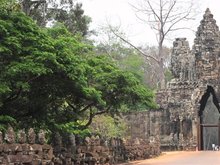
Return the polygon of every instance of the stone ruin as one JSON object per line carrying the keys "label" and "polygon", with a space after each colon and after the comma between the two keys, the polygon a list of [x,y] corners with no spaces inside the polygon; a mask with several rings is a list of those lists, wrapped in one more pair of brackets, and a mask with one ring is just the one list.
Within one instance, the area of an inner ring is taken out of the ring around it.
{"label": "stone ruin", "polygon": [[3,165],[17,165],[21,164],[30,165],[40,165],[40,164],[44,165],[48,164],[49,165],[54,163],[52,163],[53,155],[53,150],[51,146],[47,144],[46,145],[45,135],[44,131],[40,130],[40,132],[36,135],[34,130],[31,128],[26,134],[24,130],[22,130],[18,131],[17,136],[12,127],[9,127],[5,133],[3,137],[3,132],[0,132],[0,164]]}
{"label": "stone ruin", "polygon": [[130,136],[143,138],[144,139],[149,139],[149,141],[159,141],[161,150],[212,150],[212,144],[220,145],[220,114],[219,116],[220,109],[219,105],[220,93],[220,32],[215,20],[209,9],[208,8],[205,12],[198,28],[192,49],[190,49],[189,44],[186,38],[177,38],[173,43],[173,48],[171,58],[171,70],[173,77],[171,81],[167,83],[167,87],[157,92],[156,96],[159,109],[146,112],[136,113],[125,115],[130,131]]}
{"label": "stone ruin", "polygon": [[166,149],[210,150],[213,143],[220,145],[219,141],[220,137],[218,132],[219,126],[219,102],[220,90],[219,92],[220,84],[220,34],[219,29],[214,18],[209,9],[207,9],[198,28],[192,49],[190,49],[186,38],[178,38],[174,41],[171,59],[171,70],[174,78],[167,84],[167,88],[158,92],[157,95],[157,100],[161,110],[160,136],[161,144],[161,149],[168,150]]}
{"label": "stone ruin", "polygon": [[97,136],[93,136],[84,138],[80,138],[72,134],[66,134],[62,136],[56,132],[52,137],[51,141],[51,145],[46,144],[45,132],[41,130],[36,134],[34,129],[30,128],[26,133],[25,130],[20,130],[15,133],[14,129],[10,126],[5,133],[0,132],[0,164],[3,165],[67,165],[108,165],[120,163],[130,160],[136,160],[148,158],[159,154],[160,152],[159,145],[154,145],[137,138],[133,142],[132,140],[126,141],[118,138],[104,139]]}
{"label": "stone ruin", "polygon": [[71,134],[69,136],[67,139],[63,136],[61,136],[57,133],[56,133],[53,146],[54,152],[53,150],[54,156],[54,165],[61,165],[65,164],[70,165],[110,165],[124,162],[130,160],[136,160],[145,159],[154,156],[159,155],[160,153],[159,145],[157,146],[143,141],[138,138],[134,141],[130,140],[131,141],[126,141],[119,138],[104,139],[98,136],[94,136],[83,138],[78,138]]}

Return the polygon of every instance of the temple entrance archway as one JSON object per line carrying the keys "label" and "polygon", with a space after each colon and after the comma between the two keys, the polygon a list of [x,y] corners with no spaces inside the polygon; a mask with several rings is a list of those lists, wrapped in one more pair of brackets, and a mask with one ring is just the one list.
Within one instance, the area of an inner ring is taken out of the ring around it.
{"label": "temple entrance archway", "polygon": [[202,97],[200,101],[200,106],[198,116],[199,121],[198,124],[198,149],[201,150],[211,150],[213,149],[213,145],[218,146],[220,146],[220,130],[219,113],[220,109],[218,101],[214,90],[212,86],[207,86],[207,89],[205,93]]}

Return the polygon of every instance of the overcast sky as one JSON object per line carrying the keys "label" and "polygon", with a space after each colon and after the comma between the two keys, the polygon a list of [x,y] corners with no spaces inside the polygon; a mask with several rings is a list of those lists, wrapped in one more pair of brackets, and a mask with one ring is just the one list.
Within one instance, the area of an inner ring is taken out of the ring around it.
{"label": "overcast sky", "polygon": [[[85,10],[85,14],[92,18],[91,29],[97,29],[102,26],[106,25],[107,22],[109,22],[113,25],[119,26],[120,25],[122,29],[127,35],[132,42],[137,45],[143,44],[154,45],[157,43],[155,35],[151,30],[149,26],[138,20],[133,9],[129,3],[135,4],[139,0],[80,0],[83,5],[83,9]],[[220,0],[198,0],[201,13],[198,14],[198,18],[194,21],[193,30],[196,30],[202,18],[206,8],[210,8],[215,20],[220,27]],[[195,35],[192,31],[178,32],[170,38],[181,37],[186,37],[189,41],[191,46]],[[166,44],[171,47],[172,41],[167,41]]]}

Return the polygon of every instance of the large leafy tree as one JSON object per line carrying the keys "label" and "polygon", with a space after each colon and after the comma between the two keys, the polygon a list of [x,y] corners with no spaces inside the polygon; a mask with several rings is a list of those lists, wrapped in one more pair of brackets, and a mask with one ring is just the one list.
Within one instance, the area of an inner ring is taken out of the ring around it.
{"label": "large leafy tree", "polygon": [[18,126],[23,127],[34,127],[48,129],[65,129],[65,131],[72,131],[84,129],[88,127],[96,115],[107,113],[113,115],[122,110],[124,106],[133,108],[140,105],[150,108],[155,107],[153,100],[153,94],[150,90],[146,89],[134,75],[126,71],[122,71],[115,65],[113,61],[105,56],[98,56],[93,54],[92,47],[81,42],[81,38],[74,35],[61,25],[58,25],[53,28],[44,31],[40,28],[28,17],[24,14],[19,12],[9,12],[3,9],[0,13],[0,73],[0,115],[11,120],[11,117],[17,120]]}
{"label": "large leafy tree", "polygon": [[[85,128],[91,124],[92,120],[95,116],[100,114],[107,113],[113,115],[121,110],[124,105],[130,106],[134,106],[140,103],[148,107],[153,107],[153,97],[152,92],[143,87],[138,79],[132,74],[125,71],[120,70],[112,60],[106,56],[102,56],[89,53],[85,53],[91,48],[81,43],[76,46],[72,40],[73,38],[69,34],[64,32],[62,27],[58,26],[54,28],[49,30],[50,35],[53,36],[56,41],[57,46],[56,47],[58,53],[70,55],[73,52],[79,51],[76,57],[80,62],[78,66],[78,70],[74,67],[74,74],[71,74],[72,77],[74,75],[77,80],[77,88],[73,88],[72,87],[73,91],[68,87],[62,104],[64,105],[66,110],[65,114],[59,114],[66,117],[65,121],[68,123],[62,126],[67,128],[71,124],[77,125],[72,129],[81,129]],[[80,121],[84,121],[83,124],[76,123]],[[59,113],[63,113],[63,109],[60,109]],[[69,53],[65,51],[72,49]],[[60,119],[58,115],[59,121],[65,118]],[[82,47],[85,49],[78,49]],[[74,54],[71,55],[74,57]]]}
{"label": "large leafy tree", "polygon": [[45,75],[52,74],[53,70],[51,69],[56,66],[56,57],[54,53],[54,49],[51,41],[34,23],[30,18],[21,13],[17,12],[9,12],[1,10],[0,19],[0,61],[1,65],[0,70],[0,111],[1,115],[8,115],[16,118],[25,116],[30,117],[30,113],[33,109],[28,105],[30,102],[29,93],[31,86],[32,82]]}

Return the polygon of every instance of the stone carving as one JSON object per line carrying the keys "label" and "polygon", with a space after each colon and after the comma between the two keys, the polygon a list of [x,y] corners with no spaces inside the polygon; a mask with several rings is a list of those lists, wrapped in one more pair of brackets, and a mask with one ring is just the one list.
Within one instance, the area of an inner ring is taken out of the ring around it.
{"label": "stone carving", "polygon": [[[46,164],[51,165],[55,164],[58,165],[69,164],[67,165],[76,164],[109,164],[120,163],[126,160],[132,160],[148,158],[152,155],[158,155],[160,152],[159,145],[155,144],[150,144],[141,139],[137,139],[133,141],[127,141],[116,138],[111,138],[111,145],[104,143],[110,140],[109,139],[105,139],[98,136],[86,137],[84,140],[85,143],[77,143],[74,135],[70,133],[67,137],[70,139],[64,142],[67,144],[62,144],[62,139],[59,133],[55,133],[54,137],[55,141],[53,149],[50,145],[44,143],[46,142],[45,136],[45,132],[41,130],[37,133],[38,137],[38,142],[35,141],[36,136],[35,132],[32,128],[28,130],[28,132],[26,135],[25,130],[19,130],[17,134],[17,144],[15,140],[16,136],[12,127],[9,127],[5,135],[7,144],[0,143],[0,155],[5,155],[0,158],[0,164]],[[28,137],[28,141],[26,141],[26,137]]]}
{"label": "stone carving", "polygon": [[22,144],[26,142],[26,134],[24,130],[19,130],[18,133],[18,141],[21,145]]}
{"label": "stone carving", "polygon": [[35,132],[33,128],[30,128],[28,131],[28,141],[30,144],[34,144],[35,142],[36,136]]}
{"label": "stone carving", "polygon": [[16,136],[14,131],[12,127],[10,126],[9,126],[6,132],[5,137],[5,141],[10,144],[15,143]]}
{"label": "stone carving", "polygon": [[[160,106],[159,110],[128,114],[127,119],[129,130],[127,132],[130,139],[122,140],[118,138],[112,138],[111,140],[103,139],[97,136],[87,137],[84,139],[84,143],[79,143],[75,136],[71,134],[67,136],[67,140],[63,140],[66,144],[62,143],[62,137],[57,133],[55,133],[54,150],[54,154],[51,146],[45,143],[45,135],[43,131],[38,132],[38,140],[40,144],[35,143],[36,134],[32,128],[28,131],[28,141],[30,144],[25,143],[26,136],[24,131],[18,131],[18,140],[19,144],[14,142],[16,138],[13,129],[9,127],[5,136],[5,141],[10,144],[3,144],[2,133],[0,132],[0,154],[5,156],[0,158],[0,163],[5,164],[53,164],[52,159],[55,164],[113,164],[118,163],[122,160],[134,160],[143,158],[147,158],[160,153],[160,147],[163,149],[196,149],[197,141],[197,134],[198,112],[201,98],[207,88],[207,85],[212,86],[219,98],[220,87],[219,83],[220,77],[220,66],[218,66],[220,53],[220,35],[218,27],[209,9],[207,9],[196,34],[196,38],[192,50],[190,50],[187,40],[184,38],[178,38],[174,41],[171,64],[174,77],[167,85],[167,88],[157,92],[157,99]],[[212,99],[210,99],[212,106],[215,106]],[[216,120],[218,119],[216,114]]]}
{"label": "stone carving", "polygon": [[[45,164],[51,165],[53,164],[52,160],[54,156],[53,155],[52,148],[50,145],[44,144],[43,145],[34,143],[30,144],[26,143],[26,135],[24,130],[19,130],[17,136],[18,143],[16,143],[15,138],[16,140],[16,135],[12,127],[9,127],[6,132],[5,135],[5,142],[9,144],[0,143],[0,164],[6,165],[7,164]],[[1,132],[1,136],[3,136],[2,134]],[[31,135],[33,131],[29,131],[32,132]]]}
{"label": "stone carving", "polygon": [[54,146],[58,146],[61,147],[62,145],[62,137],[61,136],[57,131],[54,135],[54,141],[53,139]]}
{"label": "stone carving", "polygon": [[45,132],[44,130],[40,130],[38,134],[38,140],[40,144],[45,144],[46,143]]}
{"label": "stone carving", "polygon": [[90,142],[90,138],[87,136],[85,139],[85,143],[86,145],[90,145],[91,143]]}
{"label": "stone carving", "polygon": [[193,81],[195,78],[195,74],[194,76],[195,70],[194,71],[195,62],[195,57],[192,55],[190,50],[188,40],[187,42],[186,38],[177,38],[175,42],[174,40],[173,46],[173,50],[171,60],[171,70],[173,75],[176,79],[180,79],[180,81],[184,81],[186,80]]}

